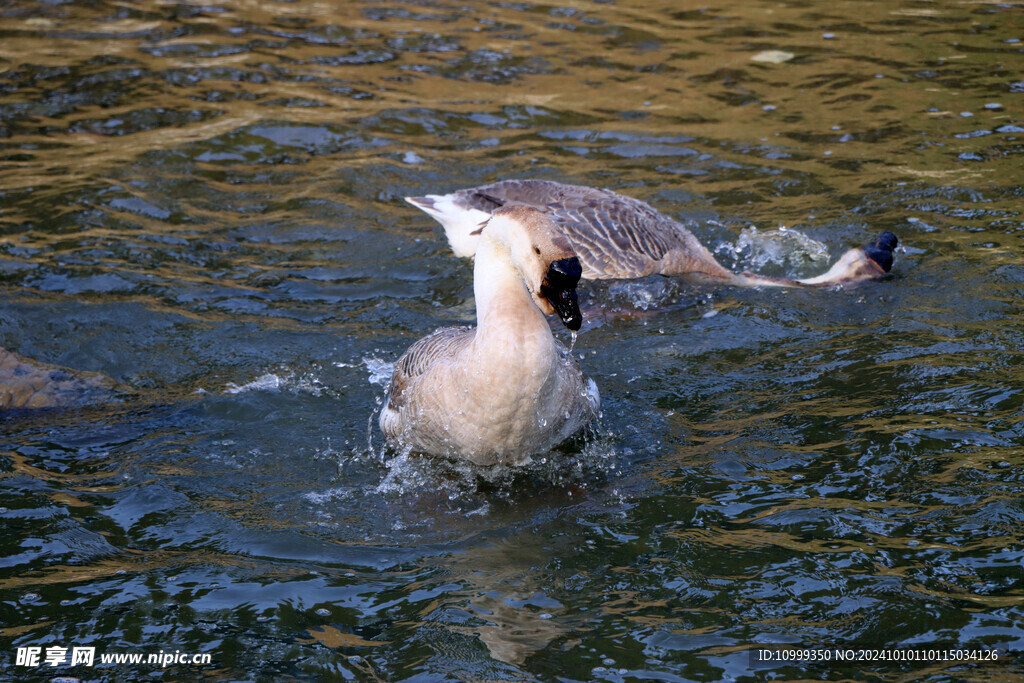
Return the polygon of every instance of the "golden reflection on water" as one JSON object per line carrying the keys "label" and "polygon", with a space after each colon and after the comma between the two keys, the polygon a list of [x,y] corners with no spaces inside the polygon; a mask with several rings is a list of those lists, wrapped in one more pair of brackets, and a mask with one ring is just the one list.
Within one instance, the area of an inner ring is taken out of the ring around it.
{"label": "golden reflection on water", "polygon": [[[761,605],[746,592],[775,589],[778,605],[822,608],[783,581],[807,567],[855,595],[863,578],[894,579],[900,589],[972,611],[1018,608],[1024,600],[1017,589],[975,590],[971,560],[1020,546],[1013,519],[985,518],[983,504],[1017,505],[1016,483],[998,477],[1024,465],[1010,432],[1020,421],[1018,351],[983,339],[1015,337],[1019,284],[1013,279],[984,283],[994,313],[984,320],[950,322],[945,280],[964,260],[1020,265],[1019,237],[993,220],[1019,221],[1019,198],[997,188],[1024,185],[1012,139],[973,133],[1020,121],[1008,89],[1021,55],[1005,42],[1021,12],[982,2],[902,7],[883,2],[727,3],[693,10],[676,2],[508,4],[281,2],[241,1],[40,6],[34,15],[6,17],[0,57],[10,87],[0,98],[13,114],[0,123],[0,192],[23,199],[0,206],[0,243],[13,260],[42,269],[55,263],[139,276],[123,294],[86,293],[85,303],[138,304],[175,328],[223,323],[269,331],[329,331],[339,338],[382,335],[374,301],[348,302],[335,320],[274,317],[259,309],[205,307],[215,297],[326,310],[334,303],[290,301],[290,273],[336,267],[323,280],[369,280],[366,250],[382,237],[422,231],[428,222],[400,203],[401,192],[452,189],[421,186],[448,167],[488,177],[439,176],[466,186],[535,169],[614,187],[671,211],[663,191],[692,190],[695,203],[763,223],[874,219],[873,201],[886,228],[919,214],[940,225],[915,233],[930,270],[857,298],[836,292],[837,309],[860,311],[914,287],[883,344],[857,311],[824,322],[811,315],[794,326],[820,347],[789,340],[731,349],[697,340],[684,352],[707,374],[758,373],[768,386],[702,387],[711,397],[674,396],[676,376],[642,378],[664,386],[615,396],[621,409],[667,413],[647,399],[675,401],[665,421],[672,433],[654,459],[612,486],[655,487],[694,518],[664,516],[615,559],[576,545],[587,531],[551,548],[542,523],[495,543],[462,541],[423,568],[368,572],[352,581],[392,583],[397,612],[386,638],[371,640],[318,617],[302,643],[403,655],[403,639],[430,625],[480,640],[493,659],[518,666],[575,649],[602,627],[624,629],[600,636],[619,646],[635,634],[640,665],[657,659],[643,634],[710,635],[737,623],[751,632],[850,633],[872,618],[853,611],[818,621]],[[283,510],[260,489],[196,484],[208,471],[183,457],[214,437],[182,419],[198,436],[169,441],[140,480],[118,480],[118,465],[91,461],[97,472],[59,471],[42,457],[7,450],[0,480],[46,482],[45,504],[65,509],[77,525],[102,494],[170,489],[188,499],[165,515],[209,513],[251,532],[295,532],[344,550],[392,532],[346,501],[324,506],[337,517],[311,533],[301,511]],[[127,548],[118,556],[18,570],[0,581],[7,591],[61,585],[86,587],[118,576],[214,565],[286,584],[308,571],[296,562],[224,553],[212,545],[242,546],[219,528],[205,551]],[[325,224],[353,231],[338,248],[302,237],[247,248],[245,228]],[[75,295],[28,280],[10,300],[48,307]],[[843,491],[825,494],[794,480],[792,469],[840,472]],[[933,210],[931,202],[959,207],[961,189],[992,214],[975,217]],[[751,301],[724,294],[713,311],[740,322]],[[570,578],[607,597],[576,594],[554,562],[585,557]],[[885,202],[905,184],[940,190],[890,208]],[[873,499],[858,484],[904,476],[913,484],[888,486]],[[592,513],[554,504],[561,530]],[[402,596],[435,590],[442,580],[453,585],[437,597],[403,607]],[[821,519],[864,521],[859,533],[843,537]],[[310,480],[297,475],[278,498],[300,498]],[[881,465],[861,452],[868,439],[891,452]],[[714,473],[726,458],[743,465],[736,478]],[[448,607],[473,613],[470,623],[445,622]],[[4,631],[6,636],[38,631],[52,623],[39,621]],[[937,575],[931,552],[962,565]],[[282,140],[281,130],[307,127],[312,139]],[[317,201],[346,209],[345,225],[328,208],[311,217]],[[794,55],[772,64],[753,59],[771,49]],[[448,258],[442,266],[461,279],[469,268]],[[809,373],[801,382],[781,382],[792,367]],[[680,588],[657,585],[658,573],[681,579]],[[985,523],[987,535],[964,533],[960,525]],[[903,394],[904,385],[930,387],[928,396]],[[613,339],[623,328],[609,322],[600,332]],[[937,450],[915,465],[928,438]],[[700,170],[705,156],[718,165],[714,174]],[[137,203],[107,202],[100,190]],[[47,219],[66,219],[61,230],[48,230]],[[955,496],[975,498],[966,513]],[[634,333],[649,316],[627,321]],[[717,645],[710,655],[744,649]],[[595,604],[586,615],[570,602]],[[385,620],[373,607],[365,621]]]}
{"label": "golden reflection on water", "polygon": [[11,470],[0,474],[0,479],[24,476],[37,480],[53,482],[68,485],[71,490],[86,493],[102,493],[117,488],[113,485],[90,485],[89,482],[113,478],[116,474],[116,470],[97,472],[92,472],[88,474],[71,474],[60,472],[54,472],[31,465],[28,457],[16,452],[4,452],[4,456],[10,460]]}
{"label": "golden reflection on water", "polygon": [[[192,552],[159,550],[155,551],[146,551],[124,548],[119,551],[118,557],[95,560],[86,565],[53,565],[39,571],[17,576],[0,579],[0,590],[24,590],[28,588],[38,589],[57,584],[78,584],[130,574],[145,574],[152,571],[171,567],[182,568],[192,565],[205,566],[213,565],[255,571],[263,575],[258,564],[250,557],[225,554],[216,555],[205,551]],[[303,573],[299,570],[289,571],[278,567],[274,572],[279,578],[284,579]]]}
{"label": "golden reflection on water", "polygon": [[[311,125],[354,124],[389,110],[416,107],[455,114],[496,113],[503,107],[523,105],[546,108],[563,121],[582,121],[591,135],[623,128],[622,114],[639,114],[627,126],[634,134],[693,136],[701,140],[783,144],[792,152],[771,166],[841,184],[846,191],[924,174],[991,174],[992,167],[949,169],[950,147],[916,146],[914,136],[945,138],[963,129],[963,120],[944,108],[951,102],[968,112],[987,104],[945,80],[913,78],[915,68],[969,74],[984,71],[992,81],[1012,79],[1012,57],[965,5],[910,11],[884,3],[840,2],[821,8],[763,2],[731,4],[686,12],[673,2],[646,2],[642,8],[570,2],[561,13],[492,4],[474,6],[472,12],[443,4],[431,9],[394,3],[377,15],[373,5],[340,1],[331,3],[221,2],[214,13],[197,2],[193,14],[160,4],[131,7],[144,17],[119,18],[109,5],[96,10],[52,11],[49,17],[11,18],[0,59],[13,66],[28,62],[37,67],[103,69],[85,64],[101,59],[152,76],[114,106],[85,105],[54,117],[38,116],[17,125],[19,143],[40,147],[0,171],[1,187],[47,192],[56,175],[64,187],[108,174],[148,151],[173,149],[271,119]],[[101,135],[103,123],[145,108],[202,113],[201,120],[114,135]],[[448,132],[461,146],[498,135],[504,154],[531,150],[530,127],[505,131],[465,128]],[[451,62],[477,55],[483,80],[469,80]],[[391,141],[445,150],[420,134],[390,131]],[[779,64],[760,64],[751,58],[770,48],[791,52],[795,58]],[[801,216],[809,200],[797,195],[774,204],[774,210]],[[607,166],[602,160],[574,159],[579,174],[600,174]],[[33,133],[33,129],[67,130],[93,120],[93,132]],[[1011,120],[1009,107],[989,114],[985,126]],[[62,82],[56,75],[36,86],[41,92]],[[725,149],[715,152],[737,161],[745,157]],[[715,188],[723,192],[747,185],[744,181]],[[161,81],[178,72],[202,76]],[[928,41],[907,39],[925,29]],[[965,139],[959,146],[973,150],[978,144]],[[345,163],[361,163],[357,153]]]}
{"label": "golden reflection on water", "polygon": [[369,641],[354,634],[342,632],[335,627],[329,625],[325,625],[319,630],[311,629],[310,632],[313,638],[306,642],[318,642],[330,648],[374,647],[378,647],[390,644],[386,641]]}

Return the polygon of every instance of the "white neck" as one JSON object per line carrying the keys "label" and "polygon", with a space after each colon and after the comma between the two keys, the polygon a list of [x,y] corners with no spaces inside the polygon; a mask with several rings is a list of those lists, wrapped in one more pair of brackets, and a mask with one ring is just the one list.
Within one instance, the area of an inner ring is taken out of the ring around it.
{"label": "white neck", "polygon": [[504,221],[492,221],[484,231],[477,248],[474,266],[474,291],[477,312],[478,340],[485,336],[504,337],[511,335],[519,337],[542,333],[551,339],[550,328],[543,313],[538,309],[518,268],[512,263],[508,237],[504,230]]}

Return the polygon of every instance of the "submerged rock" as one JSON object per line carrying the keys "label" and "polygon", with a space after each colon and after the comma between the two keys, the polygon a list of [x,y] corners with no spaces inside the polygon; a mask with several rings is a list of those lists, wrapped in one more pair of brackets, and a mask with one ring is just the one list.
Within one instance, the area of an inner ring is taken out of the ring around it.
{"label": "submerged rock", "polygon": [[31,409],[80,406],[109,400],[122,390],[114,380],[98,373],[75,371],[62,367],[32,360],[0,347],[0,410]]}

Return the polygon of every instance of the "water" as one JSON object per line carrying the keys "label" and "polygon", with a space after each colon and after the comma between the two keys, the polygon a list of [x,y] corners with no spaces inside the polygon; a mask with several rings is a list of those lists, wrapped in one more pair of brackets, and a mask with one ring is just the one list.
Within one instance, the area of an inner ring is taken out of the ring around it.
{"label": "water", "polygon": [[[987,3],[720,3],[699,9],[668,2],[557,5],[361,2],[253,2],[158,4],[21,2],[0,7],[0,346],[36,360],[109,377],[131,390],[109,402],[0,417],[1,676],[10,679],[444,680],[1009,679],[1024,671],[1021,292],[1024,11],[1018,5]],[[604,399],[601,425],[519,472],[480,473],[387,450],[375,426],[390,363],[413,341],[439,327],[473,322],[471,264],[452,258],[432,221],[400,199],[512,177],[536,177],[614,188],[681,218],[731,267],[802,277],[885,229],[905,244],[891,279],[843,291],[743,291],[658,279],[581,286],[585,323],[574,350]],[[999,650],[998,662],[754,663],[751,652],[772,645]],[[17,648],[96,647],[96,666],[16,666]],[[100,665],[101,653],[209,653],[211,664]]]}

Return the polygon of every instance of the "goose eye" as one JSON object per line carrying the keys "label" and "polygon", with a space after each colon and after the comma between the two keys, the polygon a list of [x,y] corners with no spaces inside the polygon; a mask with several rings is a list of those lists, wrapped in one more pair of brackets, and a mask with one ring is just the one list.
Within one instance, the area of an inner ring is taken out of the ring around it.
{"label": "goose eye", "polygon": [[541,254],[541,250],[538,245],[534,245],[533,248],[535,254],[539,255]]}

